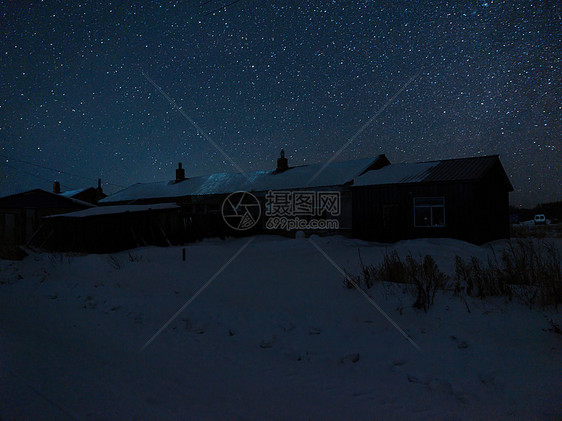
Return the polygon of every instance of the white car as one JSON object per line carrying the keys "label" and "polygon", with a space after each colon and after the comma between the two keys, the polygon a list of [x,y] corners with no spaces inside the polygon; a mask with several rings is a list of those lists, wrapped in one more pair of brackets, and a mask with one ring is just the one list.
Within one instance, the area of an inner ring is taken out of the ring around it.
{"label": "white car", "polygon": [[544,214],[536,214],[534,217],[534,221],[535,225],[544,224],[546,224],[546,219]]}

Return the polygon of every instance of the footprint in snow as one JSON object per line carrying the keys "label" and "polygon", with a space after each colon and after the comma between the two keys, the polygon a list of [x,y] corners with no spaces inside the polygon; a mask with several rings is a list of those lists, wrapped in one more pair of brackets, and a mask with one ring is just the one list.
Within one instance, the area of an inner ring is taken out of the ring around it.
{"label": "footprint in snow", "polygon": [[404,359],[395,359],[392,361],[392,365],[396,367],[397,366],[401,366],[405,365],[407,361]]}
{"label": "footprint in snow", "polygon": [[345,355],[340,361],[340,363],[344,364],[349,363],[356,363],[359,361],[360,357],[359,353],[352,353]]}
{"label": "footprint in snow", "polygon": [[84,308],[94,309],[97,308],[98,303],[97,302],[93,297],[89,296],[87,296],[84,302],[83,307]]}
{"label": "footprint in snow", "polygon": [[307,351],[305,351],[305,352],[298,355],[297,360],[298,361],[311,361],[311,353],[310,353]]}
{"label": "footprint in snow", "polygon": [[485,385],[492,385],[496,383],[496,371],[487,371],[482,373],[481,374],[480,372],[478,376],[481,383]]}
{"label": "footprint in snow", "polygon": [[[438,379],[434,378],[429,375],[422,373],[414,371],[410,371],[407,375],[408,381],[412,383],[417,383],[430,387],[430,383],[431,384],[436,381],[441,385],[442,381]],[[432,385],[435,386],[435,384]]]}
{"label": "footprint in snow", "polygon": [[273,336],[269,335],[266,335],[260,342],[259,346],[264,349],[272,348],[274,341],[274,340]]}
{"label": "footprint in snow", "polygon": [[459,340],[456,336],[452,335],[449,337],[455,342],[457,342],[457,347],[460,349],[464,349],[468,348],[468,343],[465,341],[459,341]]}
{"label": "footprint in snow", "polygon": [[295,329],[296,327],[296,326],[293,322],[289,321],[286,321],[280,324],[281,327],[284,332],[289,332]]}

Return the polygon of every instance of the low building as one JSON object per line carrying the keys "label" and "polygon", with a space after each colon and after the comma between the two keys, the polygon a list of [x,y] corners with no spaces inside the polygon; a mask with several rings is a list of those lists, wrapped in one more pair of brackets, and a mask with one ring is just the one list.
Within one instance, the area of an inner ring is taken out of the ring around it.
{"label": "low building", "polygon": [[35,244],[41,243],[43,247],[50,250],[98,253],[108,253],[143,246],[167,246],[180,244],[190,239],[189,234],[195,234],[191,226],[185,225],[180,207],[173,203],[146,205],[130,205],[95,207],[75,212],[49,216],[43,218],[43,233],[48,233],[44,239],[40,234],[36,239]]}
{"label": "low building", "polygon": [[90,203],[63,196],[40,189],[32,190],[0,198],[0,244],[5,245],[25,245],[29,243],[38,232],[41,225],[41,218],[51,215],[58,214],[86,209],[94,206]]}
{"label": "low building", "polygon": [[[305,222],[337,222],[332,229],[308,225],[307,232],[338,233],[368,240],[387,242],[424,237],[444,237],[455,238],[479,244],[509,236],[509,193],[513,188],[497,155],[426,162],[391,164],[384,155],[350,161],[325,163],[290,167],[282,151],[275,169],[243,173],[222,173],[187,178],[180,163],[174,180],[154,183],[138,183],[100,200],[98,208],[87,209],[93,205],[75,198],[81,192],[53,193],[37,190],[0,199],[0,239],[5,244],[27,244],[34,238],[33,244],[51,249],[96,252],[106,252],[144,245],[180,244],[206,237],[261,232],[288,233],[286,229],[269,224],[272,215],[270,198],[278,197],[316,197],[337,196],[338,204],[337,213],[316,207]],[[224,200],[234,192],[250,192],[254,197],[254,208],[261,209],[261,219],[248,217],[247,213],[240,213],[242,199],[233,202]],[[229,203],[233,211],[232,217],[251,222],[247,231],[239,230],[228,224],[222,214],[224,203]],[[39,221],[43,216],[43,224],[39,230]],[[290,233],[302,229],[292,227]]]}
{"label": "low building", "polygon": [[355,178],[390,164],[385,155],[349,161],[323,163],[290,167],[282,151],[275,169],[245,173],[222,173],[186,178],[181,163],[176,171],[176,180],[148,183],[138,183],[107,197],[98,203],[103,205],[146,204],[174,202],[181,206],[187,216],[206,215],[215,221],[220,213],[222,203],[229,194],[239,191],[250,192],[259,199],[265,209],[265,197],[269,191],[317,191],[322,190],[339,192],[341,199],[341,211],[337,218],[339,225],[339,232],[351,234],[352,224],[352,201],[350,188]]}
{"label": "low building", "polygon": [[359,238],[387,242],[393,242],[398,240],[425,237],[445,237],[459,239],[478,244],[501,238],[509,238],[509,194],[513,188],[497,155],[416,163],[392,164],[378,170],[369,172],[355,179],[352,189],[353,203],[353,236]]}

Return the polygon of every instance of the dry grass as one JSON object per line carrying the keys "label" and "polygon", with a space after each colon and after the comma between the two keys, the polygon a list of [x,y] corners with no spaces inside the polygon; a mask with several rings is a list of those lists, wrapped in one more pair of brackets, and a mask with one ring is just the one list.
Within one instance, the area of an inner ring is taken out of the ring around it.
{"label": "dry grass", "polygon": [[444,288],[447,282],[447,276],[440,271],[435,261],[431,256],[427,255],[422,259],[417,260],[410,255],[406,256],[405,261],[401,260],[396,251],[384,255],[383,261],[378,265],[364,265],[360,255],[361,267],[361,273],[356,276],[348,275],[344,281],[346,288],[354,288],[356,287],[370,289],[376,282],[387,282],[403,284],[407,285],[407,289],[415,299],[413,306],[427,311],[433,304],[435,295],[438,290]]}
{"label": "dry grass", "polygon": [[483,298],[489,296],[504,296],[511,300],[514,294],[532,308],[538,301],[541,306],[557,305],[562,303],[562,285],[560,253],[554,243],[544,240],[525,239],[521,238],[510,242],[507,248],[502,251],[499,262],[495,255],[485,263],[473,257],[468,263],[456,255],[455,293],[459,294],[464,288],[468,295]]}
{"label": "dry grass", "polygon": [[[510,242],[498,257],[494,252],[485,262],[475,257],[464,261],[460,256],[455,256],[455,274],[452,289],[454,295],[466,300],[466,296],[482,298],[491,297],[504,297],[509,302],[515,297],[532,307],[538,304],[543,307],[562,304],[562,282],[560,252],[554,243],[543,240],[521,238]],[[449,284],[449,277],[440,271],[439,267],[430,255],[417,259],[408,254],[403,261],[394,250],[384,255],[382,262],[377,265],[364,265],[360,255],[361,273],[355,276],[348,275],[343,282],[347,288],[360,288],[369,289],[376,283],[392,283],[403,284],[415,300],[413,306],[427,311],[433,305],[435,296],[438,290],[446,290]]]}

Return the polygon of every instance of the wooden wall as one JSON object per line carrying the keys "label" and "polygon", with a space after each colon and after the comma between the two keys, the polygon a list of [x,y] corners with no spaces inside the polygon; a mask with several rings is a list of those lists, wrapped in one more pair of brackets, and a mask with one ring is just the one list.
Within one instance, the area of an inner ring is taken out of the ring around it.
{"label": "wooden wall", "polygon": [[[404,239],[430,237],[443,237],[454,238],[480,244],[496,239],[509,237],[509,223],[508,192],[503,184],[495,177],[489,177],[479,181],[463,182],[418,183],[352,187],[353,203],[353,237],[384,242],[392,242]],[[415,197],[445,197],[445,227],[414,227],[414,201]]]}

